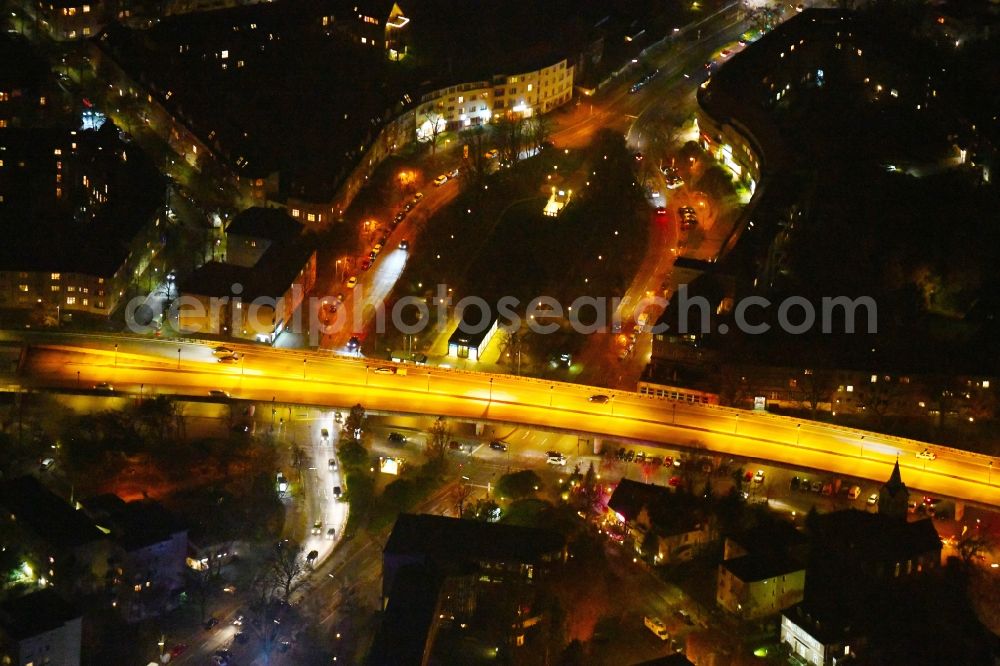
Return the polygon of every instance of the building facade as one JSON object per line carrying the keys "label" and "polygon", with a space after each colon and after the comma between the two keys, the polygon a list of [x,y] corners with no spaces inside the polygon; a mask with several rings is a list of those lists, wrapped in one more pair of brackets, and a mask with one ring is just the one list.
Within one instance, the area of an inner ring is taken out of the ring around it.
{"label": "building facade", "polygon": [[99,34],[106,21],[107,3],[103,0],[38,0],[35,9],[40,25],[54,39],[58,41],[85,39]]}
{"label": "building facade", "polygon": [[0,663],[13,666],[81,666],[82,617],[80,611],[73,605],[61,598],[54,589],[48,588],[17,598],[9,600],[0,605]]}

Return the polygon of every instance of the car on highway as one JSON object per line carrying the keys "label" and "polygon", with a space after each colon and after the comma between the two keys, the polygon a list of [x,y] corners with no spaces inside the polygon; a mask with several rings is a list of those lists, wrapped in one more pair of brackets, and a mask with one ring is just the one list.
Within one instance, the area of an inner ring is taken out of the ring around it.
{"label": "car on highway", "polygon": [[311,530],[311,535],[321,535],[323,530],[322,521],[318,520],[313,523]]}
{"label": "car on highway", "polygon": [[675,616],[681,621],[690,626],[692,626],[695,624],[693,619],[690,613],[683,609],[679,609],[675,612]]}
{"label": "car on highway", "polygon": [[635,152],[633,156],[635,160],[635,161],[640,162],[644,159],[644,154],[641,152]]}
{"label": "car on highway", "polygon": [[437,177],[433,180],[434,185],[439,187],[444,184],[448,181],[448,177],[446,174],[442,174]]}
{"label": "car on highway", "polygon": [[926,448],[916,454],[917,458],[924,460],[932,461],[936,459],[937,455]]}
{"label": "car on highway", "polygon": [[393,220],[393,226],[397,225],[405,219],[406,215],[405,211],[400,211],[402,212],[397,213]]}
{"label": "car on highway", "polygon": [[628,450],[625,454],[623,458],[624,462],[631,462],[634,460],[635,456],[635,451],[633,450]]}
{"label": "car on highway", "polygon": [[666,216],[667,214],[667,210],[666,208],[661,206],[662,207],[657,207],[655,212],[657,216]]}
{"label": "car on highway", "polygon": [[418,203],[424,196],[425,195],[421,192],[417,192],[414,196],[412,202],[413,203]]}
{"label": "car on highway", "polygon": [[352,352],[356,351],[360,349],[360,340],[358,336],[351,336],[347,343],[347,349]]}
{"label": "car on highway", "polygon": [[337,471],[338,469],[338,464],[336,459],[334,458],[330,458],[328,462],[328,470],[331,471]]}
{"label": "car on highway", "polygon": [[566,464],[566,456],[558,452],[553,451],[549,451],[547,454],[547,463],[552,465],[561,466]]}
{"label": "car on highway", "polygon": [[339,500],[341,498],[342,494],[342,488],[339,486],[334,486],[333,489],[333,494],[335,498]]}
{"label": "car on highway", "polygon": [[391,443],[398,445],[402,445],[406,443],[407,439],[402,433],[397,432],[393,432],[388,435],[387,440]]}
{"label": "car on highway", "polygon": [[208,392],[210,397],[219,398],[229,398],[230,394],[224,390],[218,389],[213,389]]}
{"label": "car on highway", "polygon": [[671,487],[678,487],[681,485],[682,481],[681,477],[677,476],[672,476],[668,481],[668,485]]}
{"label": "car on highway", "polygon": [[336,531],[335,528],[329,528],[326,533],[326,539],[329,540],[334,540]]}
{"label": "car on highway", "polygon": [[171,657],[175,658],[181,655],[188,649],[188,645],[183,643],[179,643],[172,648],[170,652]]}
{"label": "car on highway", "polygon": [[602,394],[594,394],[596,395],[591,395],[588,399],[589,402],[599,404],[605,404],[610,400],[609,396]]}
{"label": "car on highway", "polygon": [[211,630],[216,627],[219,623],[219,619],[213,616],[208,618],[204,623],[203,626],[205,630]]}
{"label": "car on highway", "polygon": [[810,487],[811,492],[816,493],[820,493],[823,487],[823,483],[820,481],[813,481]]}
{"label": "car on highway", "polygon": [[367,258],[362,261],[362,262],[360,266],[362,270],[367,270],[372,267],[372,262],[371,258]]}
{"label": "car on highway", "polygon": [[380,252],[382,248],[382,243],[377,243],[373,246],[372,251],[373,255],[377,256]]}
{"label": "car on highway", "polygon": [[238,363],[239,358],[236,354],[228,356],[223,356],[218,358],[218,363],[223,364],[232,365]]}
{"label": "car on highway", "polygon": [[99,391],[110,392],[114,392],[114,387],[110,383],[106,382],[101,382],[94,385],[94,389]]}
{"label": "car on highway", "polygon": [[234,617],[232,624],[235,626],[242,626],[244,622],[245,618],[244,614],[238,612]]}
{"label": "car on highway", "polygon": [[345,297],[343,292],[339,292],[336,296],[336,300],[341,303],[345,300]]}
{"label": "car on highway", "polygon": [[40,460],[39,467],[40,465],[40,471],[46,471],[50,469],[55,463],[55,459],[51,457],[47,457]]}
{"label": "car on highway", "polygon": [[447,176],[450,179],[457,178],[459,175],[459,169],[455,168],[448,173]]}
{"label": "car on highway", "polygon": [[379,366],[374,369],[375,374],[396,374],[396,368],[389,366]]}
{"label": "car on highway", "polygon": [[353,288],[356,286],[357,282],[358,281],[356,276],[350,276],[347,280],[346,284],[347,288]]}
{"label": "car on highway", "polygon": [[400,241],[399,245],[399,249],[404,250],[404,251],[409,249],[409,244],[408,240],[404,239]]}
{"label": "car on highway", "polygon": [[235,354],[234,350],[224,346],[219,346],[214,348],[212,353],[217,357],[231,356]]}
{"label": "car on highway", "polygon": [[500,451],[503,452],[507,451],[508,447],[507,444],[498,440],[494,440],[489,445],[492,450]]}

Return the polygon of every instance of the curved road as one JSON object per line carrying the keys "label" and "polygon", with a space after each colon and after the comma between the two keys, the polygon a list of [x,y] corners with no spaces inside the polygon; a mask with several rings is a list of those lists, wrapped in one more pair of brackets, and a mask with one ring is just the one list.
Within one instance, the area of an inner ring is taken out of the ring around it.
{"label": "curved road", "polygon": [[[743,410],[672,402],[620,391],[607,392],[607,403],[590,402],[589,398],[604,389],[521,377],[369,362],[357,359],[235,345],[244,355],[240,364],[222,365],[211,354],[213,343],[154,341],[63,335],[61,344],[32,345],[21,370],[24,387],[90,389],[99,382],[110,382],[116,391],[205,395],[212,389],[221,389],[240,399],[345,407],[360,402],[369,410],[440,415],[462,419],[515,423],[619,439],[704,448],[725,454],[776,462],[875,480],[885,480],[898,454],[907,485],[931,493],[1000,506],[1000,476],[994,477],[995,458],[859,430]],[[924,460],[915,455],[929,446],[937,459]],[[396,374],[375,371],[378,367],[399,369]]]}

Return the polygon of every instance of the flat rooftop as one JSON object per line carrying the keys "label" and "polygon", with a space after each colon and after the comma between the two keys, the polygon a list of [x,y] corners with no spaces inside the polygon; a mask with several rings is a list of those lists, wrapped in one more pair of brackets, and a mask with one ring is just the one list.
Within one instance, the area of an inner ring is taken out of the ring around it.
{"label": "flat rooftop", "polygon": [[0,625],[8,635],[17,640],[23,640],[60,627],[69,621],[81,617],[80,611],[72,604],[63,599],[52,587],[6,601],[0,605]]}

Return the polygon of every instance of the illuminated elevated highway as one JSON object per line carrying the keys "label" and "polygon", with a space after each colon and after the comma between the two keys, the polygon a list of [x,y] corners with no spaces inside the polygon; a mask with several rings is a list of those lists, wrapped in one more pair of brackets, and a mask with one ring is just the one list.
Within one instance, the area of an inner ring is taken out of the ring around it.
{"label": "illuminated elevated highway", "polygon": [[[1000,475],[994,475],[996,458],[838,426],[743,410],[672,402],[631,393],[508,375],[495,375],[409,365],[397,366],[380,361],[226,344],[244,354],[238,364],[220,364],[212,354],[214,343],[156,341],[81,335],[27,337],[32,344],[24,360],[20,382],[26,388],[88,389],[103,381],[112,385],[116,392],[205,396],[210,389],[222,389],[235,398],[344,408],[360,402],[369,410],[438,415],[469,420],[514,423],[616,439],[705,448],[716,452],[876,480],[886,479],[897,454],[908,485],[926,492],[1000,506]],[[926,447],[938,456],[933,461],[916,457]],[[594,394],[607,394],[607,402],[590,402]]]}

